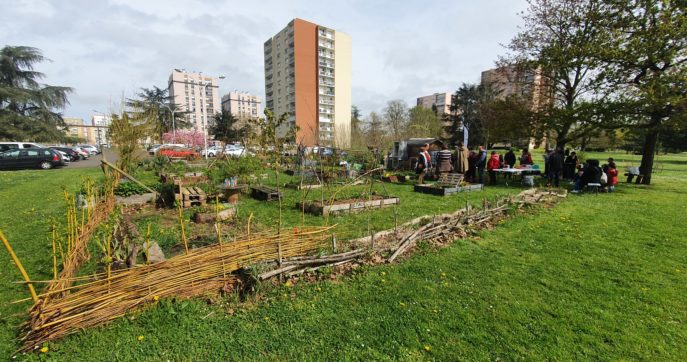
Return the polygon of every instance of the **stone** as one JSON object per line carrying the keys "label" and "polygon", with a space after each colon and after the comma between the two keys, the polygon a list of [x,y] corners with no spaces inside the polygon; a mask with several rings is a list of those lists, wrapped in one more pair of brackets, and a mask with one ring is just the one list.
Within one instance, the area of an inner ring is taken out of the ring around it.
{"label": "stone", "polygon": [[212,213],[208,212],[198,212],[193,215],[193,221],[197,223],[212,223],[216,222],[217,217],[220,221],[224,221],[235,218],[236,212],[236,207],[229,207],[216,214],[213,211]]}
{"label": "stone", "polygon": [[143,243],[142,248],[143,252],[147,254],[147,260],[152,264],[161,262],[166,260],[165,256],[162,250],[158,244],[154,241],[150,241],[149,247],[146,242]]}

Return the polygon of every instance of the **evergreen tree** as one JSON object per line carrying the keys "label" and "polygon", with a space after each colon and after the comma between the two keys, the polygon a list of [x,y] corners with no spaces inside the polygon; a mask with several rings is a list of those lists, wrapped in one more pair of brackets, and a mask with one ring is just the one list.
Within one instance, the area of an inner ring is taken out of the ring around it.
{"label": "evergreen tree", "polygon": [[34,70],[34,65],[46,60],[39,49],[23,46],[6,46],[0,50],[0,140],[7,140],[58,141],[64,139],[65,135],[63,130],[65,126],[61,113],[56,111],[64,109],[68,102],[67,95],[72,92],[72,88],[42,84],[38,83],[45,75]]}

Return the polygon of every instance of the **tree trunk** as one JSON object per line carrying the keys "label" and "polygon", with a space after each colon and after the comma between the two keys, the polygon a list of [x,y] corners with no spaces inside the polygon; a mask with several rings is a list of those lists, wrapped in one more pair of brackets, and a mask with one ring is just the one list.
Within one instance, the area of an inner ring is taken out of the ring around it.
{"label": "tree trunk", "polygon": [[652,173],[653,169],[654,159],[655,152],[658,141],[658,129],[654,128],[650,128],[645,137],[642,154],[642,158],[640,168],[640,173],[644,176],[641,184],[649,185],[651,182]]}

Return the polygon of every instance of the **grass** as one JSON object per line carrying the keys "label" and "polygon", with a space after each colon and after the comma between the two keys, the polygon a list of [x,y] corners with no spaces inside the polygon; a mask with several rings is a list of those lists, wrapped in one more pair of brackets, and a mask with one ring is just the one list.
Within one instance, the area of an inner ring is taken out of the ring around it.
{"label": "grass", "polygon": [[[686,359],[687,351],[687,238],[679,218],[687,211],[687,154],[661,156],[662,168],[651,187],[621,184],[616,194],[571,196],[552,210],[537,210],[439,251],[426,247],[401,264],[360,268],[352,276],[330,281],[272,288],[262,285],[250,300],[240,303],[233,297],[214,299],[214,305],[201,300],[178,302],[167,301],[102,328],[86,331],[50,345],[48,355],[27,354],[26,359],[163,360],[281,359],[286,360],[373,359],[377,360],[458,359]],[[0,173],[0,201],[17,211],[0,215],[0,223],[32,275],[46,276],[50,273],[47,219],[59,214],[60,196],[30,194],[23,200],[15,191],[54,189],[75,180],[78,170],[67,169],[47,174],[31,172]],[[26,295],[22,287],[9,283],[19,278],[13,268],[2,269],[0,352],[7,356],[16,348],[15,333],[23,307],[4,303]],[[484,195],[468,194],[445,198],[407,193],[408,186],[394,186],[390,193],[401,197],[403,219],[462,206],[466,195],[480,199]],[[392,208],[340,219],[346,229],[366,229],[368,216],[380,229],[394,225]],[[255,217],[273,217],[274,206],[245,199],[240,212],[253,211]],[[638,160],[637,156],[613,155],[622,167]],[[299,212],[284,216],[286,223],[300,223]],[[519,190],[498,187],[487,190],[492,195]],[[29,210],[40,205],[40,217],[31,221]],[[0,261],[9,266],[7,256],[0,252]],[[586,154],[605,159],[609,154]],[[15,187],[18,178],[28,184]]]}

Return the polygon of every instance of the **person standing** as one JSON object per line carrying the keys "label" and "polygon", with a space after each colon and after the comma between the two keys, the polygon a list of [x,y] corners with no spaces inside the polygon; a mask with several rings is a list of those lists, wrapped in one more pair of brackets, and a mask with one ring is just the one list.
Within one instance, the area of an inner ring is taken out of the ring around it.
{"label": "person standing", "polygon": [[469,161],[468,163],[469,155],[469,150],[464,146],[463,142],[459,142],[456,151],[456,163],[454,169],[457,173],[465,174],[467,179],[467,175],[469,168]]}
{"label": "person standing", "polygon": [[522,155],[520,157],[520,165],[523,166],[529,165],[533,165],[533,163],[531,155],[528,149],[523,149]]}
{"label": "person standing", "polygon": [[452,160],[452,156],[451,152],[446,144],[442,144],[441,151],[438,152],[436,156],[437,160],[437,173],[440,174],[448,173],[453,171],[453,166],[451,160]]}
{"label": "person standing", "polygon": [[418,184],[424,184],[424,178],[427,172],[432,166],[431,156],[428,151],[429,144],[424,144],[420,149],[418,157],[418,162],[416,168],[416,172],[418,175]]}
{"label": "person standing", "polygon": [[468,160],[468,169],[467,169],[465,178],[470,182],[475,182],[476,176],[476,165],[479,157],[478,153],[474,151],[470,151],[469,153]]}
{"label": "person standing", "polygon": [[561,175],[563,168],[563,151],[559,148],[558,148],[550,154],[548,158],[548,182],[556,187],[560,187],[560,181]]}
{"label": "person standing", "polygon": [[478,158],[476,163],[478,178],[480,184],[484,184],[484,173],[486,165],[487,159],[487,152],[484,147],[485,146],[479,146],[479,153]]}
{"label": "person standing", "polygon": [[[504,167],[507,168],[514,168],[516,163],[517,158],[513,150],[513,148],[509,148],[509,151],[505,154],[504,159]],[[512,176],[510,172],[506,172],[504,176],[506,179],[510,180]]]}
{"label": "person standing", "polygon": [[489,160],[487,164],[487,168],[489,175],[490,182],[488,183],[491,185],[495,185],[496,183],[496,171],[493,171],[500,167],[500,158],[496,151],[492,151]]}
{"label": "person standing", "polygon": [[568,156],[566,156],[564,163],[564,178],[572,180],[575,179],[576,171],[579,161],[577,157],[576,152],[572,151],[574,152],[570,152]]}

